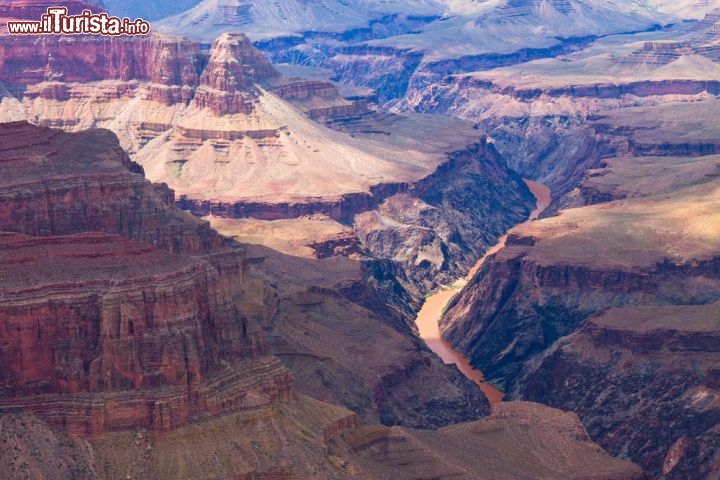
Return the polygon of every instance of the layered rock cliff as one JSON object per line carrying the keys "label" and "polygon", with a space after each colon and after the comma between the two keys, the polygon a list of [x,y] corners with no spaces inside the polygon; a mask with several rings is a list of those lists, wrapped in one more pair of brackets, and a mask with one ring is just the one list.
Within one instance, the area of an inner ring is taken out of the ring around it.
{"label": "layered rock cliff", "polygon": [[[182,87],[197,87],[204,61],[197,42],[153,34],[134,37],[107,37],[88,35],[73,36],[73,41],[65,41],[62,36],[46,35],[36,37],[3,35],[0,44],[2,59],[0,63],[0,81],[11,90],[52,81],[69,83],[108,80],[127,82],[134,80],[151,82],[156,91],[156,100],[174,102],[188,99]],[[44,94],[49,97],[51,90]]]}
{"label": "layered rock cliff", "polygon": [[3,364],[11,366],[2,373],[2,411],[31,411],[75,434],[94,435],[135,425],[156,430],[170,430],[192,419],[270,403],[290,393],[291,377],[276,359],[267,356],[267,340],[233,300],[240,294],[245,261],[242,251],[225,245],[225,241],[205,224],[174,209],[172,192],[163,186],[155,187],[142,177],[109,131],[72,134],[19,122],[2,125],[2,227],[3,282],[1,351]]}
{"label": "layered rock cliff", "polygon": [[712,478],[717,467],[718,435],[717,430],[720,423],[720,393],[717,382],[717,361],[720,343],[718,333],[718,304],[700,306],[632,307],[611,310],[592,318],[578,331],[560,340],[530,367],[517,388],[519,396],[578,413],[592,435],[599,439],[611,453],[630,456],[640,463],[653,466],[653,476],[667,479]]}
{"label": "layered rock cliff", "polygon": [[[631,458],[660,478],[711,478],[717,453],[714,372],[713,363],[717,363],[715,303],[720,299],[720,246],[716,237],[718,158],[715,154],[686,157],[627,156],[604,159],[602,168],[591,170],[578,191],[578,203],[584,207],[564,210],[558,215],[511,230],[506,247],[489,260],[449,308],[443,320],[444,334],[490,377],[503,384],[514,398],[530,399],[578,412],[594,439],[615,454]],[[693,129],[689,126],[714,109],[715,100],[695,104],[661,105],[612,113],[602,120],[615,137],[632,136],[659,147],[676,142],[690,145],[717,138],[716,128]],[[681,138],[668,140],[668,119]]]}
{"label": "layered rock cliff", "polygon": [[264,81],[279,75],[273,68],[264,56],[256,49],[246,37],[239,35],[228,40],[227,36],[215,42],[211,52],[210,57],[200,79],[200,86],[196,92],[196,103],[199,108],[207,108],[219,116],[230,114],[243,113],[248,114],[252,112],[252,103],[254,88],[257,82]]}
{"label": "layered rock cliff", "polygon": [[142,177],[142,168],[131,160],[118,144],[116,135],[108,131],[96,130],[77,135],[70,135],[58,130],[35,127],[25,122],[4,123],[0,133],[2,161],[1,165],[0,229],[31,235],[47,236],[72,234],[89,231],[100,231],[150,243],[171,253],[207,253],[222,246],[225,242],[209,225],[177,210],[174,205],[174,193],[164,185],[152,184]]}

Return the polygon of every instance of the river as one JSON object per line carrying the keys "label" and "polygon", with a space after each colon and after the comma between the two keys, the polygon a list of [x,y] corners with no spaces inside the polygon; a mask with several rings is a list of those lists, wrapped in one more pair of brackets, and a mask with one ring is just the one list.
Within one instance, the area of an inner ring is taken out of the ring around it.
{"label": "river", "polygon": [[[470,271],[467,277],[459,279],[454,283],[435,294],[428,296],[416,319],[416,323],[420,336],[432,351],[438,355],[446,364],[455,364],[466,377],[478,384],[491,403],[495,404],[501,401],[504,394],[485,382],[482,372],[473,368],[462,354],[454,350],[450,344],[441,337],[439,327],[439,322],[445,308],[451,300],[460,290],[476,273],[487,257],[504,248],[507,236],[503,235],[494,246],[489,249]],[[536,198],[536,208],[531,214],[527,221],[534,221],[548,207],[551,201],[551,191],[543,185],[530,180],[524,180]]]}

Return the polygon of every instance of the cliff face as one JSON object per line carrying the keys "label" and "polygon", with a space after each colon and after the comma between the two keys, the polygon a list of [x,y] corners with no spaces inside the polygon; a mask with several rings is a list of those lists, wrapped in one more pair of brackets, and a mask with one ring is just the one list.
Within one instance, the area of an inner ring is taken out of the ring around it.
{"label": "cliff face", "polygon": [[517,389],[519,396],[578,413],[592,435],[599,439],[611,453],[629,456],[640,463],[652,466],[653,475],[669,479],[694,478],[712,478],[718,443],[717,427],[720,422],[720,395],[717,382],[717,359],[720,348],[717,326],[718,304],[705,306],[633,307],[611,310],[589,320],[581,329],[557,342],[525,374]]}
{"label": "cliff face", "polygon": [[[179,101],[182,97],[182,87],[196,87],[204,61],[197,42],[156,35],[125,37],[74,36],[72,41],[64,41],[61,36],[49,35],[35,37],[3,35],[0,44],[2,55],[0,62],[0,81],[11,89],[37,84],[48,81],[65,82],[90,82],[111,79],[126,82],[133,80],[150,82],[157,85],[157,95],[170,91],[164,99],[168,101]],[[163,100],[159,95],[156,100]]]}
{"label": "cliff face", "polygon": [[[432,178],[385,199],[378,208],[355,216],[355,230],[363,246],[376,258],[391,259],[399,263],[409,278],[408,287],[423,293],[431,290],[439,283],[449,283],[461,276],[472,266],[490,244],[504,232],[508,224],[522,221],[529,213],[527,206],[531,200],[529,192],[521,187],[501,192],[495,186],[516,182],[521,186],[521,180],[505,166],[505,162],[492,145],[482,143],[473,149],[454,154],[446,172],[439,172]],[[488,210],[488,205],[495,205],[499,209],[492,214]]]}
{"label": "cliff face", "polygon": [[[142,243],[130,242],[101,234],[85,234],[39,238],[12,234],[3,236],[2,248],[4,297],[0,309],[3,364],[11,366],[2,373],[2,409],[31,411],[72,433],[90,435],[132,427],[169,431],[193,417],[211,416],[234,409],[256,407],[290,392],[291,381],[274,360],[255,361],[236,369],[221,366],[221,362],[234,362],[266,353],[267,345],[255,337],[247,319],[242,319],[219,280],[217,272],[209,263],[175,258]],[[20,279],[14,273],[19,267],[25,272]]]}
{"label": "cliff face", "polygon": [[[512,229],[506,247],[487,261],[465,290],[452,302],[442,322],[445,335],[490,377],[502,383],[513,397],[539,401],[578,413],[594,439],[615,454],[628,456],[660,478],[712,478],[713,460],[718,452],[715,371],[718,359],[716,302],[720,299],[720,245],[716,240],[717,155],[682,157],[626,156],[603,159],[602,167],[590,171],[578,190],[578,204],[586,206],[561,211],[559,215]],[[605,133],[634,138],[655,146],[677,143],[698,144],[715,137],[716,132],[689,126],[714,108],[715,100],[691,105],[662,105],[613,113],[600,121],[613,125]],[[669,118],[681,137],[671,139],[663,125]]]}
{"label": "cliff face", "polygon": [[101,231],[151,243],[169,252],[204,253],[222,246],[225,241],[206,224],[180,212],[174,208],[174,193],[164,185],[152,184],[142,177],[142,168],[131,160],[118,144],[115,135],[108,131],[95,130],[78,135],[67,134],[57,130],[35,127],[23,122],[3,124],[0,132],[3,160],[1,164],[0,197],[0,229],[32,235],[62,235],[91,231]]}
{"label": "cliff face", "polygon": [[238,306],[232,298],[240,294],[244,258],[241,251],[225,248],[223,239],[207,226],[174,209],[171,190],[155,187],[131,169],[139,170],[119,147],[113,134],[103,131],[72,134],[22,123],[2,124],[1,228],[3,232],[1,245],[3,294],[0,309],[0,355],[6,368],[1,375],[1,409],[5,411],[31,411],[74,434],[93,435],[134,426],[157,430],[171,430],[193,418],[211,416],[236,409],[257,407],[288,395],[292,383],[288,372],[273,357],[267,357],[267,342],[250,318],[253,313]]}
{"label": "cliff face", "polygon": [[[273,309],[274,288],[249,280],[248,273],[259,274],[242,253],[209,228],[207,223],[174,209],[172,191],[162,185],[153,185],[136,172],[141,171],[118,146],[114,134],[103,130],[73,133],[18,122],[2,125],[2,179],[0,189],[2,230],[8,232],[5,258],[6,298],[1,350],[5,361],[18,367],[3,377],[4,411],[28,410],[75,433],[94,435],[136,424],[151,429],[173,429],[191,419],[242,409],[251,409],[286,396],[292,384],[286,370],[268,354],[287,351],[268,342],[257,322],[270,329],[270,318],[306,314],[306,307],[296,305],[295,291],[323,283],[321,278],[299,279],[282,291],[283,306]],[[474,386],[436,362],[407,336],[389,327],[387,307],[364,282],[365,272],[358,262],[352,283],[329,284],[332,289],[322,290],[318,298],[332,306],[322,319],[346,323],[352,330],[373,328],[379,337],[393,339],[388,349],[399,349],[399,358],[385,359],[374,370],[372,360],[383,355],[363,355],[360,364],[349,364],[340,347],[331,354],[337,359],[326,371],[333,377],[323,388],[335,392],[329,397],[313,386],[318,376],[298,368],[300,390],[356,408],[366,419],[419,426],[436,425],[476,418],[488,412],[486,400]],[[301,273],[320,269],[310,261],[271,281],[281,285]],[[19,264],[35,275],[15,287],[11,280]],[[294,335],[294,329],[280,323],[274,335]],[[300,344],[297,353],[315,354],[315,344]],[[325,274],[329,280],[337,274],[332,257]],[[283,268],[276,265],[266,275],[276,278]],[[438,389],[417,396],[429,382]],[[79,405],[91,405],[91,414],[85,415]]]}
{"label": "cliff face", "polygon": [[[66,127],[93,122],[111,121],[116,113],[108,113],[107,120],[97,109],[112,109],[113,101],[129,102],[133,99],[156,102],[166,106],[186,106],[193,101],[201,108],[207,108],[217,115],[252,112],[253,97],[257,96],[256,82],[268,80],[278,75],[262,54],[255,49],[243,34],[227,34],[216,40],[209,52],[201,48],[199,42],[155,34],[135,37],[72,36],[72,40],[50,35],[36,37],[0,35],[0,80],[10,92],[32,104],[26,107],[41,122]],[[80,108],[89,101],[97,104],[92,119],[78,118],[86,115]],[[167,130],[170,126],[160,116],[145,122]],[[103,81],[106,87],[83,88],[79,85]],[[69,104],[64,112],[55,112],[52,107],[58,103]],[[104,92],[98,96],[98,89]]]}
{"label": "cliff face", "polygon": [[[546,349],[559,338],[571,333],[589,316],[604,308],[652,302],[670,302],[675,299],[686,298],[702,301],[720,294],[717,281],[718,258],[689,264],[676,264],[667,261],[635,268],[619,267],[611,268],[601,265],[552,264],[538,259],[527,244],[539,240],[516,233],[508,238],[508,246],[483,267],[460,298],[453,302],[443,320],[445,337],[469,353],[475,364],[483,366],[483,371],[491,378],[501,379],[509,385],[515,385],[524,362]],[[697,292],[697,284],[706,282],[704,290]],[[481,341],[491,337],[494,341]]]}
{"label": "cliff face", "polygon": [[407,426],[417,428],[439,427],[458,422],[474,420],[490,413],[489,403],[479,389],[456,370],[443,365],[437,357],[422,347],[406,322],[405,312],[393,310],[398,296],[403,301],[406,297],[396,277],[402,275],[402,271],[393,271],[391,262],[386,261],[383,270],[378,261],[330,257],[321,260],[281,254],[258,245],[248,247],[248,262],[251,275],[275,286],[263,296],[266,313],[261,320],[261,326],[268,334],[271,352],[283,361],[293,373],[297,390],[324,401],[341,404],[354,411],[364,422]]}

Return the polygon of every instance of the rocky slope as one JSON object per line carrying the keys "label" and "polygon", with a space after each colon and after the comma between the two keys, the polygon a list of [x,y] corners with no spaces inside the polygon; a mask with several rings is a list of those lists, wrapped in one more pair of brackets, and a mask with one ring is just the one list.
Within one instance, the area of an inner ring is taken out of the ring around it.
{"label": "rocky slope", "polygon": [[[357,463],[381,479],[417,479],[422,478],[459,479],[570,479],[577,478],[600,479],[644,479],[644,473],[637,467],[616,458],[609,463],[591,442],[576,416],[528,402],[512,402],[500,404],[492,416],[476,422],[453,426],[434,431],[399,428],[361,428],[341,435],[345,443],[331,442],[331,452],[349,447],[358,457]],[[533,445],[538,448],[519,456],[512,453],[516,445]],[[426,455],[433,459],[428,463]]]}
{"label": "rocky slope", "polygon": [[523,398],[542,401],[555,407],[578,412],[592,435],[601,439],[607,449],[616,454],[633,456],[640,464],[653,465],[653,475],[669,479],[710,478],[717,474],[718,428],[720,421],[720,394],[717,383],[718,335],[718,304],[697,306],[639,306],[610,310],[588,320],[581,329],[558,341],[526,374],[519,389]]}
{"label": "rocky slope", "polygon": [[[178,193],[178,205],[198,215],[267,220],[292,219],[321,213],[345,224],[354,223],[359,246],[390,268],[402,271],[404,296],[397,304],[409,317],[411,309],[403,306],[419,298],[439,282],[465,272],[484,248],[507,228],[527,215],[532,196],[471,123],[445,118],[383,114],[369,110],[364,99],[346,100],[332,83],[324,79],[281,76],[242,34],[225,34],[208,51],[197,42],[155,35],[139,38],[78,37],[67,43],[54,36],[35,39],[3,36],[0,40],[4,52],[0,66],[0,80],[5,86],[0,115],[7,119],[22,119],[72,130],[100,126],[113,130],[152,180],[166,183]],[[423,212],[401,219],[392,217],[385,205],[396,200],[420,202]],[[507,193],[497,196],[489,185],[502,184]],[[478,208],[471,211],[462,206],[469,197]],[[358,222],[355,215],[369,213]]]}
{"label": "rocky slope", "polygon": [[[320,211],[349,224],[358,212],[367,211],[401,191],[419,197],[439,194],[455,170],[475,171],[471,188],[487,190],[490,180],[506,182],[510,192],[497,216],[474,216],[458,209],[409,227],[427,229],[443,222],[442,239],[408,239],[406,248],[416,253],[400,259],[385,251],[381,259],[368,256],[368,246],[350,238],[350,252],[364,253],[364,259],[352,261],[352,280],[332,286],[320,296],[333,298],[330,320],[336,322],[350,311],[352,329],[374,329],[402,354],[375,363],[375,350],[362,353],[366,365],[348,359],[341,348],[331,350],[334,363],[321,362],[329,377],[322,390],[316,388],[317,376],[298,374],[302,390],[356,408],[365,418],[415,426],[438,426],[483,415],[489,406],[473,385],[437,361],[415,340],[409,320],[417,300],[444,268],[450,271],[468,269],[475,251],[485,247],[481,241],[462,249],[467,255],[451,262],[450,251],[470,242],[457,232],[488,241],[526,213],[530,197],[522,182],[508,171],[499,157],[487,153],[481,134],[465,122],[448,119],[437,122],[424,117],[383,116],[368,111],[362,102],[343,100],[330,82],[280,76],[242,34],[224,35],[207,51],[197,42],[156,35],[138,38],[73,37],[72,41],[49,36],[36,39],[0,36],[3,52],[0,78],[5,86],[2,111],[5,118],[30,118],[33,122],[75,130],[97,126],[109,126],[144,168],[124,157],[122,161],[137,172],[144,170],[151,179],[165,181],[179,193],[178,205],[199,215],[293,219]],[[204,222],[175,219],[176,210],[165,211],[173,196],[166,186],[151,186],[136,176],[94,177],[79,184],[43,170],[44,146],[30,155],[39,157],[30,183],[41,181],[32,199],[17,195],[17,187],[8,185],[7,208],[19,213],[12,229],[27,234],[66,234],[96,229],[154,243],[170,252],[209,253],[215,268],[240,273],[246,266],[214,251],[220,238],[209,232]],[[278,313],[264,305],[265,287],[259,283],[239,315],[259,323]],[[448,261],[429,267],[421,261],[428,246],[445,254]],[[327,278],[346,278],[340,261],[323,264]],[[90,148],[77,157],[96,165],[103,153]],[[51,132],[72,155],[82,148],[56,132]],[[86,162],[65,173],[85,179]],[[436,131],[433,143],[419,140],[415,133]],[[356,377],[364,379],[347,395],[338,395]],[[293,311],[297,309],[291,297],[278,312]],[[311,343],[297,348],[314,356],[316,346]],[[277,335],[287,337],[291,329],[282,323]],[[312,271],[318,268],[310,261],[298,267]],[[484,163],[492,167],[489,176],[479,169]],[[303,292],[314,284],[292,284]],[[42,195],[51,199],[50,204],[39,204]],[[91,133],[101,142],[107,133]],[[200,234],[183,232],[193,225]],[[114,200],[105,201],[111,185]],[[432,208],[440,211],[441,196]]]}
{"label": "rocky slope", "polygon": [[[80,441],[64,434],[29,415],[11,415],[0,418],[0,441],[12,448],[0,451],[0,460],[13,478],[41,478],[47,471],[59,478],[193,478],[213,476],[265,480],[305,478],[330,479],[364,478],[380,480],[394,478],[413,480],[427,477],[428,472],[438,479],[474,479],[483,478],[637,480],[644,478],[642,470],[628,462],[610,458],[587,438],[587,434],[575,416],[533,404],[518,402],[504,405],[493,417],[477,422],[434,431],[426,431],[378,426],[358,426],[356,419],[303,397],[280,404],[276,410],[250,414],[241,412],[160,435],[142,430]],[[519,445],[527,445],[520,463],[514,453]],[[543,448],[543,445],[562,445],[564,450]]]}
{"label": "rocky slope", "polygon": [[[443,321],[445,334],[491,377],[504,384],[515,398],[532,399],[579,412],[593,438],[615,454],[627,456],[649,469],[655,476],[711,478],[716,456],[713,369],[719,355],[712,339],[716,321],[712,306],[720,297],[716,209],[717,197],[718,157],[695,147],[712,143],[718,135],[716,127],[695,128],[696,123],[715,108],[717,101],[629,109],[602,117],[594,127],[626,140],[627,155],[605,160],[602,169],[591,170],[579,190],[576,202],[587,206],[562,211],[560,215],[511,230],[507,247],[491,259],[450,307]],[[644,152],[676,151],[676,145],[695,157],[641,156]],[[675,139],[668,139],[669,131],[684,132]],[[683,412],[683,421],[665,412]],[[633,148],[639,138],[648,148]]]}
{"label": "rocky slope", "polygon": [[260,326],[268,333],[271,351],[283,361],[293,373],[299,391],[323,400],[344,405],[358,413],[361,419],[391,425],[404,425],[422,428],[443,426],[460,421],[473,420],[489,412],[489,405],[483,395],[458,372],[445,366],[409,332],[401,317],[395,316],[387,305],[388,300],[367,286],[370,264],[336,256],[319,260],[282,255],[259,245],[247,249],[251,275],[274,286],[275,292],[267,292],[262,301],[267,312]]}
{"label": "rocky slope", "polygon": [[[172,206],[172,193],[143,179],[107,130],[73,133],[18,122],[0,125],[3,209],[0,242],[0,359],[6,367],[0,377],[0,462],[8,478],[266,478],[386,478],[387,456],[358,448],[368,432],[389,430],[373,422],[436,427],[487,414],[487,401],[474,386],[421,350],[413,341],[341,294],[343,288],[362,294],[363,271],[349,259],[303,260],[260,247],[238,247]],[[501,410],[488,424],[512,429],[505,442],[522,443],[517,455],[544,458],[541,471],[533,464],[513,468],[527,478],[572,478],[591,470],[604,478],[635,479],[641,473],[637,466],[610,458],[589,440],[576,419],[535,405],[517,406]],[[419,478],[421,464],[447,468],[438,458],[446,455],[436,444],[477,442],[476,448],[486,448],[481,438],[467,433],[474,425],[437,433],[396,430],[412,444],[420,441],[428,445],[412,453],[410,465],[398,468],[402,478]],[[351,405],[369,421],[361,427],[356,413],[296,393],[289,371],[270,352],[278,353],[297,374],[298,388],[332,401]],[[486,470],[505,472],[516,457],[512,455],[495,463],[476,462],[460,470],[461,478],[477,478]],[[535,447],[543,442],[569,445],[551,455]],[[556,415],[548,425],[527,432],[526,423]],[[105,223],[94,216],[93,205],[104,211]],[[27,235],[33,221],[48,225]],[[346,277],[338,277],[338,264],[345,264]],[[123,210],[128,202],[139,202],[134,209]],[[14,209],[11,199],[26,203]]]}
{"label": "rocky slope", "polygon": [[656,31],[603,37],[573,51],[557,52],[542,60],[524,59],[517,65],[488,65],[468,74],[456,74],[440,78],[417,73],[398,109],[448,114],[477,121],[493,140],[495,146],[515,170],[528,177],[539,179],[551,187],[556,198],[572,190],[582,178],[584,170],[597,166],[598,160],[622,150],[625,146],[615,144],[589,121],[595,116],[621,108],[708,99],[718,94],[717,31],[713,14],[709,14],[700,22],[676,25]]}
{"label": "rocky slope", "polygon": [[[3,288],[0,309],[0,352],[4,366],[0,390],[4,442],[15,446],[3,459],[20,477],[36,478],[59,458],[66,475],[95,478],[178,476],[191,479],[196,473],[288,476],[315,468],[319,478],[343,478],[322,452],[324,439],[357,425],[357,417],[348,411],[294,395],[291,373],[269,351],[277,348],[260,328],[277,316],[292,315],[289,295],[297,292],[278,291],[255,276],[264,275],[252,267],[259,259],[220,237],[203,223],[175,209],[167,186],[155,187],[142,177],[109,131],[68,133],[18,122],[2,125],[2,197],[5,201],[1,247]],[[358,383],[353,367],[333,366],[349,372],[342,380],[352,391],[350,398],[328,398],[352,406],[356,398],[371,398],[359,411],[367,418],[412,425],[444,424],[488,413],[487,404],[479,391],[434,363],[402,334],[395,333],[378,318],[378,335],[389,334],[389,351],[405,342],[397,357],[363,364],[365,381]],[[250,424],[256,433],[232,455],[221,449],[198,449],[198,439],[213,435],[225,446],[230,432],[246,432]],[[334,323],[343,317],[367,329],[367,311],[346,301],[330,313]],[[171,461],[182,444],[203,453],[187,456],[182,466]],[[246,459],[206,466],[202,454]],[[315,295],[323,302],[338,296],[327,289]],[[252,454],[253,443],[262,445],[272,455]],[[272,266],[273,275],[287,280],[292,275]],[[88,444],[61,432],[91,437]],[[35,223],[34,237],[9,231],[26,231]],[[421,391],[423,395],[412,403],[403,402]],[[33,413],[36,417],[15,417],[16,412]],[[154,245],[169,236],[162,250]],[[49,439],[34,447],[35,437]],[[278,442],[289,442],[292,446],[280,448]],[[265,258],[279,255],[269,250]]]}

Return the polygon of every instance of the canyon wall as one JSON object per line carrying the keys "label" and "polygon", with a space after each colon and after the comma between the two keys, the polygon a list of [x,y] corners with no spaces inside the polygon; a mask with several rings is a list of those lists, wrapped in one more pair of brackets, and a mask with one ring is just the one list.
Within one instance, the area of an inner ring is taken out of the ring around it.
{"label": "canyon wall", "polygon": [[1,353],[8,368],[2,375],[2,411],[31,411],[75,434],[94,435],[135,425],[156,430],[170,430],[194,418],[263,405],[290,394],[292,378],[277,360],[268,356],[268,341],[233,299],[241,294],[245,261],[243,251],[229,245],[206,224],[174,209],[172,191],[149,183],[119,147],[115,136],[106,130],[72,134],[19,122],[1,125],[3,181],[0,185],[3,281]]}
{"label": "canyon wall", "polygon": [[557,342],[532,365],[519,383],[516,392],[525,399],[539,401],[555,407],[577,412],[593,436],[599,439],[612,454],[632,456],[639,463],[653,465],[653,475],[668,479],[711,478],[716,467],[716,454],[719,444],[717,429],[720,416],[716,361],[719,350],[717,326],[713,320],[718,317],[717,304],[700,306],[632,307],[611,310],[590,319],[577,331]]}
{"label": "canyon wall", "polygon": [[[717,451],[717,387],[714,382],[717,359],[716,303],[720,297],[720,245],[702,229],[716,224],[714,213],[718,176],[717,155],[669,156],[636,156],[631,153],[603,159],[601,167],[589,171],[578,189],[575,209],[510,230],[506,247],[490,258],[450,306],[442,321],[443,334],[492,380],[502,384],[513,398],[526,399],[577,412],[594,440],[616,455],[627,457],[644,466],[656,478],[713,478]],[[621,111],[597,120],[613,127],[604,129],[606,135],[638,139],[673,153],[673,144],[698,145],[716,139],[716,132],[688,127],[713,109],[717,100]],[[669,138],[661,126],[670,118],[682,138]]]}

